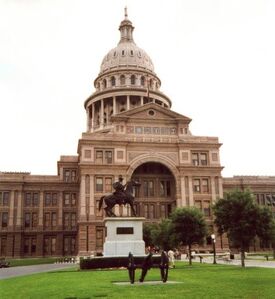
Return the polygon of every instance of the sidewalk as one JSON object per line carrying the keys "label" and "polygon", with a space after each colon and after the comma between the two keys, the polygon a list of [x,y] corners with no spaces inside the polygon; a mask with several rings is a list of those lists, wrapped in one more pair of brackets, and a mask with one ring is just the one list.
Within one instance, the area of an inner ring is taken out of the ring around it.
{"label": "sidewalk", "polygon": [[[245,259],[245,266],[248,267],[258,267],[271,268],[275,268],[275,261],[257,260],[255,260]],[[234,259],[227,261],[220,259],[216,259],[217,264],[232,265],[241,266],[241,260],[237,259]],[[213,258],[211,257],[206,257],[208,258],[203,258],[202,263],[206,263],[211,264],[213,263]],[[200,262],[200,258],[196,258],[191,261],[193,262]]]}
{"label": "sidewalk", "polygon": [[0,280],[18,276],[30,275],[31,274],[45,272],[70,268],[75,268],[79,266],[75,264],[44,264],[42,265],[22,266],[18,267],[0,268]]}

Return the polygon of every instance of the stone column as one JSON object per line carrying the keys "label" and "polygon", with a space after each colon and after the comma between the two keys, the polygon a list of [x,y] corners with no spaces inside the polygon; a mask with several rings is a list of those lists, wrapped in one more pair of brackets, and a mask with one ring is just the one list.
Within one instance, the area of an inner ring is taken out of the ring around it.
{"label": "stone column", "polygon": [[115,115],[117,113],[116,108],[116,98],[117,97],[113,96],[113,114]]}
{"label": "stone column", "polygon": [[63,195],[62,197],[63,193],[62,191],[58,193],[58,228],[59,226],[61,230],[63,227]]}
{"label": "stone column", "polygon": [[141,96],[141,106],[145,105],[144,104],[144,98],[145,97]]}
{"label": "stone column", "polygon": [[101,103],[100,116],[100,123],[101,129],[103,127],[104,123],[104,99],[101,99]]}
{"label": "stone column", "polygon": [[89,109],[87,106],[86,110],[87,124],[86,123],[87,129],[86,129],[88,133],[90,130],[90,116]]}
{"label": "stone column", "polygon": [[131,96],[127,95],[127,105],[126,110],[129,110],[130,108],[130,97]]}
{"label": "stone column", "polygon": [[89,209],[89,216],[90,220],[95,218],[96,210],[95,212],[96,205],[94,195],[94,184],[95,178],[94,180],[94,175],[90,175],[90,192]]}
{"label": "stone column", "polygon": [[94,108],[95,104],[93,102],[92,106],[92,110],[91,123],[91,128],[92,132],[94,128],[95,116],[94,118],[95,113],[95,109]]}
{"label": "stone column", "polygon": [[192,206],[190,207],[194,206],[193,192],[193,188],[192,177],[189,176],[188,178],[189,182],[189,206]]}
{"label": "stone column", "polygon": [[181,205],[178,207],[186,207],[186,194],[185,185],[185,181],[184,176],[180,178],[181,190]]}
{"label": "stone column", "polygon": [[219,186],[219,197],[222,198],[223,198],[223,191],[222,178],[220,177],[218,178]]}
{"label": "stone column", "polygon": [[80,221],[86,221],[86,205],[85,188],[85,175],[83,175],[81,176],[80,189]]}
{"label": "stone column", "polygon": [[9,212],[9,216],[8,225],[9,229],[12,229],[14,225],[14,201],[15,191],[11,191],[10,202]]}
{"label": "stone column", "polygon": [[211,182],[211,191],[212,199],[212,203],[214,203],[216,199],[216,195],[215,184],[215,178],[213,177],[210,178]]}
{"label": "stone column", "polygon": [[22,225],[22,200],[23,202],[22,195],[22,191],[20,191],[22,190],[18,191],[17,209],[16,224],[16,226],[21,227]]}
{"label": "stone column", "polygon": [[43,193],[44,192],[40,191],[39,196],[39,211],[38,222],[38,226],[42,228],[40,229],[43,229]]}

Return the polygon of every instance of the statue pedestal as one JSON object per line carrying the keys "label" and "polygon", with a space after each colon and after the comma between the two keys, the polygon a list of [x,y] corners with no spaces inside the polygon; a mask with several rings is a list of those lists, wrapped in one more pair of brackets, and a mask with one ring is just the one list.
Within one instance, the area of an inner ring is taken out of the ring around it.
{"label": "statue pedestal", "polygon": [[143,240],[143,221],[146,219],[143,217],[107,217],[104,219],[106,230],[106,235],[105,242],[103,248],[103,256],[128,256],[130,251],[134,256],[145,256],[145,244]]}

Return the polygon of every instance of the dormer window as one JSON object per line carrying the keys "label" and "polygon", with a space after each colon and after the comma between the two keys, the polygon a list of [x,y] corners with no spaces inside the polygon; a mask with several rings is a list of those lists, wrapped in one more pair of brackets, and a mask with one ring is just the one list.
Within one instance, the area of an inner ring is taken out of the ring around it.
{"label": "dormer window", "polygon": [[134,54],[133,50],[131,50],[130,53],[131,56],[135,55]]}
{"label": "dormer window", "polygon": [[131,85],[135,85],[136,78],[135,75],[132,75],[131,78]]}
{"label": "dormer window", "polygon": [[125,56],[125,50],[122,50],[122,56]]}
{"label": "dormer window", "polygon": [[105,89],[107,86],[107,82],[105,78],[103,81],[103,88]]}
{"label": "dormer window", "polygon": [[145,84],[145,77],[143,75],[140,80],[141,84],[141,86],[144,86]]}
{"label": "dormer window", "polygon": [[115,86],[116,85],[116,81],[114,76],[112,76],[111,79],[111,86]]}

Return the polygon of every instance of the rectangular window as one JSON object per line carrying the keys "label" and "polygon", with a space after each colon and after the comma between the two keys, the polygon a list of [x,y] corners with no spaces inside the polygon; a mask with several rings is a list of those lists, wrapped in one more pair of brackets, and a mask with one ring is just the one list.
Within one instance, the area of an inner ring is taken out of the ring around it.
{"label": "rectangular window", "polygon": [[64,237],[64,253],[65,255],[69,255],[70,253],[70,238],[68,237]]}
{"label": "rectangular window", "polygon": [[199,154],[197,153],[192,153],[192,163],[194,166],[198,166],[199,164]]}
{"label": "rectangular window", "polygon": [[96,203],[96,216],[98,217],[102,217],[103,215],[103,210],[102,208],[99,212],[99,202],[101,201],[97,200]]}
{"label": "rectangular window", "polygon": [[25,213],[25,220],[24,221],[25,225],[24,223],[25,228],[29,228],[31,223],[31,214],[29,213]]}
{"label": "rectangular window", "polygon": [[65,182],[70,182],[70,170],[65,170],[64,173],[64,178]]}
{"label": "rectangular window", "polygon": [[103,164],[103,151],[101,150],[96,150],[96,157],[95,162],[98,164]]}
{"label": "rectangular window", "polygon": [[37,193],[33,193],[33,197],[32,202],[33,206],[38,206],[38,205],[39,199],[38,201],[39,197],[39,194]]}
{"label": "rectangular window", "polygon": [[45,238],[44,241],[44,251],[45,255],[50,255],[51,254],[50,247],[50,238]]}
{"label": "rectangular window", "polygon": [[29,238],[24,238],[24,254],[26,254],[26,256],[29,252]]}
{"label": "rectangular window", "polygon": [[25,206],[31,206],[31,197],[32,199],[31,193],[26,193],[25,196]]}
{"label": "rectangular window", "polygon": [[71,178],[72,182],[76,182],[76,170],[72,170],[71,173]]}
{"label": "rectangular window", "polygon": [[203,212],[206,217],[210,217],[211,214],[210,209],[210,201],[204,201],[203,206],[204,206],[203,208]]}
{"label": "rectangular window", "polygon": [[149,219],[149,209],[148,204],[144,204],[144,217],[147,219]]}
{"label": "rectangular window", "polygon": [[51,193],[46,193],[45,196],[45,206],[50,206],[51,204]]}
{"label": "rectangular window", "polygon": [[105,178],[105,192],[108,193],[112,192],[112,178]]}
{"label": "rectangular window", "polygon": [[56,239],[57,238],[53,237],[51,239],[51,253],[53,256],[56,252]]}
{"label": "rectangular window", "polygon": [[63,218],[64,223],[64,227],[68,228],[69,227],[70,217],[70,213],[64,213],[64,220]]}
{"label": "rectangular window", "polygon": [[167,216],[166,209],[166,205],[162,204],[160,207],[160,214],[161,218],[166,218]]}
{"label": "rectangular window", "polygon": [[113,161],[112,156],[112,151],[105,151],[105,163],[108,164],[112,164]]}
{"label": "rectangular window", "polygon": [[149,206],[149,217],[150,219],[154,219],[155,217],[155,205],[151,204]]}
{"label": "rectangular window", "polygon": [[8,206],[9,204],[9,192],[3,192],[3,206]]}
{"label": "rectangular window", "polygon": [[33,228],[37,227],[38,223],[38,214],[36,213],[32,213],[32,226]]}
{"label": "rectangular window", "polygon": [[200,161],[202,166],[206,166],[207,164],[207,154],[205,153],[200,153]]}
{"label": "rectangular window", "polygon": [[169,197],[171,196],[171,192],[170,181],[166,181],[162,180],[160,182],[160,196],[163,197]]}
{"label": "rectangular window", "polygon": [[142,183],[144,183],[144,197],[150,197],[154,196],[154,181],[152,180],[146,180]]}
{"label": "rectangular window", "polygon": [[103,192],[103,178],[96,178],[96,192]]}
{"label": "rectangular window", "polygon": [[74,228],[76,227],[76,213],[71,213],[71,227]]}
{"label": "rectangular window", "polygon": [[200,186],[200,179],[194,179],[193,182],[194,191],[195,193],[199,193],[201,191]]}
{"label": "rectangular window", "polygon": [[3,212],[2,215],[2,228],[6,228],[8,225],[8,212]]}
{"label": "rectangular window", "polygon": [[56,206],[57,204],[57,193],[53,193],[52,196],[52,206]]}
{"label": "rectangular window", "polygon": [[70,194],[69,193],[65,193],[64,196],[64,204],[65,206],[69,206],[70,204]]}
{"label": "rectangular window", "polygon": [[44,216],[44,224],[46,228],[50,227],[50,213],[45,213]]}
{"label": "rectangular window", "polygon": [[205,193],[209,193],[209,180],[207,179],[202,179],[202,192]]}
{"label": "rectangular window", "polygon": [[51,223],[52,227],[56,227],[57,223],[57,216],[56,212],[52,212],[51,217],[52,215],[51,219]]}
{"label": "rectangular window", "polygon": [[74,206],[76,205],[76,193],[72,193],[71,196],[71,205]]}
{"label": "rectangular window", "polygon": [[1,240],[0,255],[2,256],[6,256],[7,252],[7,239],[6,237],[2,237]]}
{"label": "rectangular window", "polygon": [[202,204],[201,200],[195,200],[195,207],[199,209],[201,212],[202,210]]}

